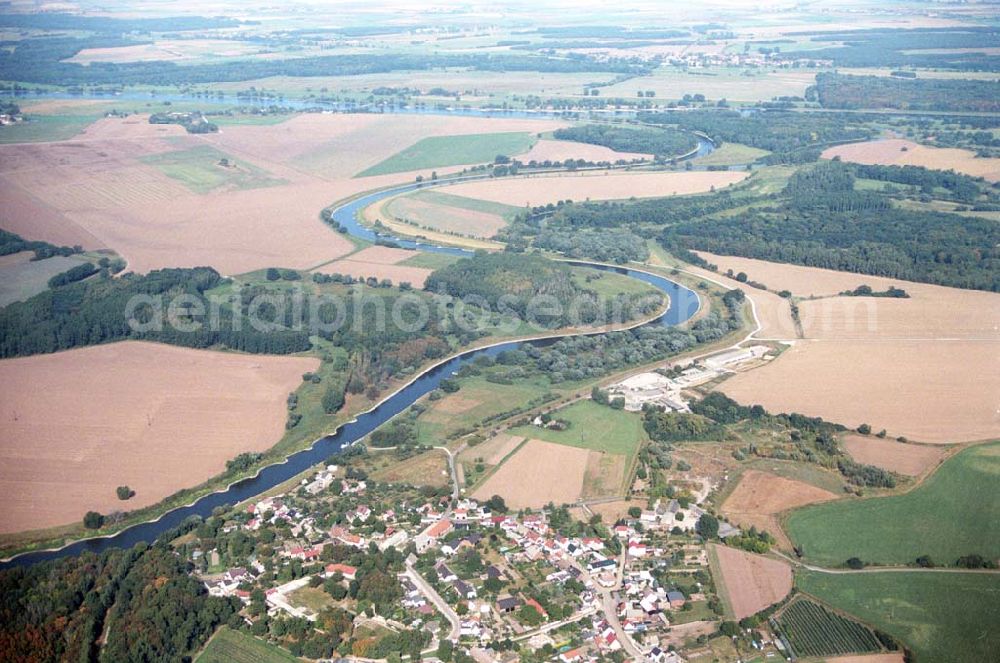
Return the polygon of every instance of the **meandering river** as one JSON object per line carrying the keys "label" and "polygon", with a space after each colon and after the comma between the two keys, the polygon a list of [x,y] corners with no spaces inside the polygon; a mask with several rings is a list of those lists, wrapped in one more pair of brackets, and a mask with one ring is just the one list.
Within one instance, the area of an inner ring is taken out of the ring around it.
{"label": "meandering river", "polygon": [[[204,496],[189,505],[171,510],[156,520],[133,525],[111,536],[79,540],[59,549],[24,553],[0,564],[0,568],[26,565],[87,551],[100,552],[110,548],[130,547],[139,542],[150,542],[191,516],[208,517],[216,507],[238,503],[266,491],[325,460],[345,447],[363,438],[439,385],[440,381],[479,356],[492,356],[530,344],[544,344],[565,336],[555,335],[543,339],[503,342],[487,347],[467,351],[427,369],[375,407],[343,425],[334,433],[318,439],[308,448],[292,454],[283,462],[264,467],[256,476],[239,481],[222,490]],[[439,183],[413,183],[364,195],[342,204],[332,212],[332,217],[352,234],[368,240],[389,239],[404,247],[463,256],[471,255],[468,250],[420,243],[415,241],[378,234],[357,222],[357,212],[385,198],[420,187],[427,188]],[[575,261],[570,261],[575,265],[627,275],[656,287],[669,297],[669,308],[661,315],[643,324],[671,326],[685,322],[697,312],[700,304],[698,296],[695,292],[662,276],[635,269]],[[619,333],[597,331],[588,333]]]}

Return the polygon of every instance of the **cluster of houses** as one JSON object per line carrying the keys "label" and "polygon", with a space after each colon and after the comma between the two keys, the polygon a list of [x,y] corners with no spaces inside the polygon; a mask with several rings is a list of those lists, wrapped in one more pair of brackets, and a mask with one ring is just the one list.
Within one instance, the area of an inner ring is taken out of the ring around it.
{"label": "cluster of houses", "polygon": [[[336,495],[351,495],[350,508],[332,528],[320,527],[298,498],[282,495],[262,498],[246,507],[246,517],[226,524],[225,530],[242,527],[251,532],[272,525],[289,532],[292,538],[277,543],[276,559],[319,564],[325,545],[338,544],[365,550],[373,544],[384,550],[390,547],[402,550],[412,541],[418,555],[432,554],[437,589],[448,595],[453,606],[462,604],[461,617],[451,623],[463,640],[476,642],[477,660],[498,661],[504,658],[488,649],[490,643],[524,634],[524,643],[533,649],[559,644],[547,627],[532,633],[519,616],[528,605],[550,626],[556,626],[539,602],[514,588],[499,595],[481,596],[481,587],[491,579],[506,581],[517,577],[525,568],[542,569],[546,583],[557,585],[576,580],[583,589],[572,597],[572,616],[558,621],[574,622],[584,646],[557,654],[558,661],[584,663],[628,647],[620,638],[636,636],[647,643],[643,656],[654,663],[678,663],[683,659],[658,647],[655,631],[671,626],[671,612],[683,609],[687,601],[705,599],[660,585],[651,569],[656,560],[670,556],[664,534],[677,528],[691,532],[704,512],[697,505],[662,499],[636,517],[614,526],[612,532],[621,545],[620,554],[599,537],[568,537],[553,529],[545,513],[493,514],[487,506],[466,498],[448,508],[444,500],[395,504],[397,510],[375,507],[378,497],[368,495],[364,480],[338,478],[338,467],[330,465],[299,486],[309,496],[320,496],[337,482]],[[314,621],[318,615],[295,601],[291,595],[318,577],[348,583],[358,576],[355,567],[331,562],[311,574],[264,590],[269,614],[284,613]],[[416,613],[423,623],[438,625],[439,612],[453,621],[456,615],[440,603],[445,600],[413,574],[417,556],[409,557],[407,573],[399,574],[403,607]],[[249,604],[250,592],[243,588],[255,583],[266,568],[252,557],[245,567],[232,568],[203,578],[211,596],[235,596]],[[463,570],[464,551],[480,549],[486,530],[500,536],[499,557],[485,563],[478,576],[462,577],[455,569]],[[723,521],[720,533],[724,537],[739,531]],[[214,566],[218,564],[218,552],[211,551]]]}

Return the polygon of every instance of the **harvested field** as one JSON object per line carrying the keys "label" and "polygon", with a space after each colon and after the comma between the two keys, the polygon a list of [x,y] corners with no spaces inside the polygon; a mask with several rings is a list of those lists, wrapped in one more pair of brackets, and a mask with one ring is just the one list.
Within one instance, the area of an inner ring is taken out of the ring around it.
{"label": "harvested field", "polygon": [[65,61],[85,65],[96,63],[117,63],[159,61],[177,61],[228,58],[252,54],[262,50],[261,44],[217,39],[197,39],[171,40],[167,39],[152,43],[127,46],[92,48],[83,49]]}
{"label": "harvested field", "polygon": [[488,465],[497,465],[523,442],[524,438],[503,433],[493,437],[486,441],[473,447],[468,447],[461,455],[463,460],[473,460],[477,458],[483,458],[483,462]]}
{"label": "harvested field", "polygon": [[658,197],[706,192],[713,188],[719,189],[743,180],[749,175],[745,172],[720,171],[712,172],[674,172],[612,173],[602,171],[583,174],[541,175],[469,182],[449,186],[442,190],[452,194],[517,206],[549,204],[568,199],[576,201]]}
{"label": "harvested field", "polygon": [[358,174],[361,177],[444,167],[451,167],[470,164],[491,163],[498,154],[507,155],[518,155],[525,152],[533,145],[535,138],[531,133],[521,132],[485,133],[436,136],[426,137]]}
{"label": "harvested field", "polygon": [[[508,120],[504,119],[306,114],[272,126],[253,125],[227,126],[217,134],[187,135],[180,126],[148,124],[146,116],[100,119],[71,142],[0,145],[0,196],[5,202],[4,227],[28,238],[91,248],[114,248],[136,273],[163,267],[213,266],[226,275],[274,266],[307,269],[350,252],[352,244],[320,221],[319,210],[335,201],[369,189],[412,180],[408,173],[353,180],[354,174],[426,136],[520,131],[537,132],[556,129],[565,123],[542,120]],[[241,172],[224,171],[220,187],[207,180],[203,167],[195,180],[195,191],[214,189],[199,195],[142,160],[165,153],[211,147],[243,166]],[[385,277],[422,283],[422,273]],[[262,183],[276,184],[263,189],[240,189]]]}
{"label": "harvested field", "polygon": [[943,456],[943,450],[939,447],[933,447],[899,442],[872,436],[849,435],[842,442],[844,448],[856,462],[872,465],[897,473],[912,476],[918,476],[937,464]]}
{"label": "harvested field", "polygon": [[615,151],[608,147],[573,141],[541,139],[528,152],[518,155],[517,159],[523,163],[550,161],[564,161],[568,159],[581,159],[594,162],[608,161],[612,163],[621,160],[652,159],[653,155],[649,154]]}
{"label": "harvested field", "polygon": [[326,274],[341,274],[359,278],[375,277],[379,279],[388,278],[395,284],[408,281],[415,287],[422,287],[426,278],[433,270],[416,267],[410,267],[396,264],[414,255],[413,251],[380,246],[371,246],[347,257],[322,266],[314,271]]}
{"label": "harvested field", "polygon": [[624,476],[628,457],[621,454],[611,454],[598,451],[591,451],[588,459],[583,486],[582,497],[589,499],[624,495]]}
{"label": "harvested field", "polygon": [[754,302],[756,313],[761,325],[761,331],[756,335],[760,338],[773,339],[794,339],[797,335],[795,323],[791,315],[789,301],[771,292],[763,291],[716,273],[693,266],[684,266],[685,270],[697,275],[705,277],[721,283],[728,288],[737,288],[741,290]]}
{"label": "harvested field", "polygon": [[515,455],[497,469],[473,494],[474,499],[485,500],[496,494],[502,496],[510,508],[539,508],[550,502],[557,504],[573,503],[580,498],[590,451],[533,439],[527,442]]}
{"label": "harvested field", "polygon": [[943,170],[953,169],[957,172],[977,177],[982,177],[991,182],[1000,181],[1000,159],[977,157],[973,151],[956,148],[940,148],[921,145],[905,139],[885,139],[872,141],[842,145],[830,148],[822,153],[822,157],[830,159],[838,156],[844,161],[866,164],[895,165],[911,165]]}
{"label": "harvested field", "polygon": [[[702,257],[718,266],[721,271],[745,272],[750,279],[763,283],[773,290],[788,290],[798,297],[821,297],[814,300],[800,301],[799,306],[804,336],[808,338],[845,340],[854,339],[934,339],[938,338],[987,339],[1000,340],[1000,294],[981,291],[953,288],[873,276],[743,258],[701,253]],[[893,286],[905,290],[910,298],[832,297],[841,292],[854,289],[860,285],[868,285],[878,292]],[[771,293],[749,289],[749,294],[758,302]],[[774,330],[769,330],[765,335],[775,338]]]}
{"label": "harvested field", "polygon": [[[400,150],[428,137],[490,133],[551,131],[566,124],[562,122],[547,120],[461,118],[427,115],[410,116],[367,114],[304,114],[272,127],[234,126],[208,138],[222,149],[246,158],[256,158],[264,162],[278,162],[323,178],[349,178],[397,154]],[[360,185],[363,190],[378,185],[377,180],[370,179]]]}
{"label": "harvested field", "polygon": [[[0,436],[0,488],[7,499],[0,521],[0,532],[7,533],[78,522],[86,511],[130,510],[154,504],[182,488],[193,486],[223,471],[226,461],[245,451],[264,451],[282,437],[286,415],[285,397],[301,383],[301,374],[318,368],[318,359],[257,356],[186,349],[144,342],[124,342],[0,362],[0,399],[4,424]],[[116,499],[115,487],[128,484],[137,494],[126,503]]]}
{"label": "harvested field", "polygon": [[837,499],[836,494],[802,482],[755,470],[749,470],[742,475],[735,489],[721,506],[721,513],[743,527],[754,526],[775,536],[783,547],[790,548],[790,542],[777,521],[777,514],[800,506]]}
{"label": "harvested field", "polygon": [[373,479],[383,482],[408,484],[416,486],[425,486],[442,487],[450,484],[450,475],[446,456],[441,450],[432,450],[404,460],[389,463],[387,467],[370,472]]}
{"label": "harvested field", "polygon": [[735,375],[720,386],[720,390],[740,402],[760,404],[772,412],[798,412],[853,427],[867,422],[877,431],[885,428],[892,437],[902,436],[921,442],[948,443],[997,437],[1000,431],[996,397],[1000,390],[1000,343],[993,341],[833,341],[799,342],[768,365]]}
{"label": "harvested field", "polygon": [[451,206],[433,202],[409,196],[401,196],[390,201],[384,208],[392,217],[444,232],[461,234],[479,238],[488,238],[493,236],[508,223],[504,218],[496,214]]}
{"label": "harvested field", "polygon": [[718,560],[722,586],[736,620],[742,619],[758,612],[783,599],[792,589],[792,571],[790,565],[785,562],[750,553],[723,545],[711,545],[711,552]]}
{"label": "harvested field", "polygon": [[904,663],[904,656],[902,652],[889,652],[885,653],[862,655],[855,655],[828,657],[824,659],[825,663]]}

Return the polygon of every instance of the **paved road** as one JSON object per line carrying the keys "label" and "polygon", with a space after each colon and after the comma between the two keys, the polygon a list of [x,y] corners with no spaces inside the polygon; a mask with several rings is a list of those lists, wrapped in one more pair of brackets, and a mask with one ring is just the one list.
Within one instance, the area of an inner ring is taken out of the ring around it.
{"label": "paved road", "polygon": [[460,618],[457,614],[434,589],[408,562],[406,565],[406,575],[435,606],[441,614],[445,616],[451,625],[451,631],[448,638],[453,642],[457,642],[460,636],[461,624]]}
{"label": "paved road", "polygon": [[591,576],[587,570],[574,560],[569,562],[580,571],[584,583],[592,585],[599,595],[601,600],[601,610],[604,615],[605,619],[615,632],[619,641],[630,657],[640,660],[644,658],[643,654],[629,634],[625,632],[618,618],[617,611],[617,601],[613,595],[613,591],[620,590],[624,563],[625,550],[623,548],[616,571],[616,585],[612,588],[606,588],[601,585]]}

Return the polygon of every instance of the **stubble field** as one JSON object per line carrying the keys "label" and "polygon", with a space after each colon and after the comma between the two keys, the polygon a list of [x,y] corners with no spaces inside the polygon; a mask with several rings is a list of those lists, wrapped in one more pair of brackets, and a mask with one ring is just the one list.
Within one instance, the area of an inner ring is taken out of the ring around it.
{"label": "stubble field", "polygon": [[582,174],[541,175],[477,181],[451,185],[442,190],[448,193],[516,206],[541,205],[566,200],[601,200],[671,196],[706,192],[714,188],[718,190],[747,178],[747,172],[720,171],[619,173],[601,171]]}
{"label": "stubble field", "polygon": [[836,499],[837,495],[806,483],[755,470],[751,470],[744,473],[736,487],[723,504],[721,508],[721,513],[743,527],[754,526],[773,535],[783,547],[790,548],[790,542],[778,522],[777,515],[787,510],[809,504],[828,501]]}
{"label": "stubble field", "polygon": [[904,139],[885,139],[880,140],[842,145],[830,148],[822,153],[822,157],[830,159],[837,157],[844,161],[866,164],[922,166],[931,169],[950,170],[977,177],[982,177],[991,182],[1000,181],[1000,159],[977,157],[973,151],[956,148],[940,148],[921,145]]}
{"label": "stubble field", "polygon": [[[128,261],[130,269],[139,273],[162,267],[211,266],[228,275],[274,266],[307,269],[348,253],[353,245],[321,223],[319,211],[334,201],[374,188],[413,180],[412,172],[355,179],[354,174],[387,158],[424,137],[459,134],[550,131],[564,124],[547,120],[307,114],[277,124],[226,126],[218,134],[190,135],[176,125],[150,125],[144,115],[101,119],[72,140],[48,143],[0,145],[0,194],[6,203],[3,227],[27,238],[92,248],[113,248]],[[236,169],[222,169],[214,159],[192,165],[189,157],[207,149],[238,164]],[[169,176],[161,166],[169,166],[176,178]]]}
{"label": "stubble field", "polygon": [[874,465],[890,471],[909,476],[918,476],[937,464],[943,456],[943,450],[939,447],[903,443],[871,436],[849,435],[842,441],[843,447],[856,462]]}
{"label": "stubble field", "polygon": [[739,620],[754,614],[784,598],[792,589],[792,571],[790,565],[785,562],[750,553],[723,545],[711,545],[710,552],[718,561],[718,567],[721,577],[715,580],[724,586],[724,593],[735,619]]}
{"label": "stubble field", "polygon": [[515,455],[497,469],[473,494],[474,499],[487,500],[493,495],[501,495],[509,507],[516,509],[527,508],[539,508],[550,502],[557,504],[573,503],[578,500],[582,492],[590,451],[559,444],[533,439],[527,442]]}
{"label": "stubble field", "polygon": [[[721,390],[741,402],[759,403],[775,411],[796,411],[852,426],[868,422],[877,430],[885,428],[889,434],[926,442],[945,443],[986,439],[1000,434],[995,398],[1000,389],[1000,294],[931,285],[829,270],[703,253],[704,257],[724,271],[745,272],[749,279],[764,283],[772,290],[788,289],[797,297],[817,297],[798,301],[803,340],[799,340],[790,319],[768,317],[766,302],[773,299],[787,311],[788,302],[767,291],[745,290],[757,305],[764,327],[759,337],[795,341],[795,345],[767,366],[736,375],[721,385]],[[891,286],[904,289],[910,298],[842,297],[835,294],[865,284],[881,292]]]}
{"label": "stubble field", "polygon": [[[78,522],[86,511],[134,510],[157,502],[182,488],[192,486],[224,471],[226,461],[245,451],[264,451],[282,438],[288,393],[298,387],[303,373],[318,368],[317,359],[257,356],[186,349],[144,342],[124,342],[0,362],[0,399],[4,424],[0,436],[0,486],[6,499],[0,525],[2,534]],[[137,492],[127,503],[116,499],[115,488],[126,484]]]}

